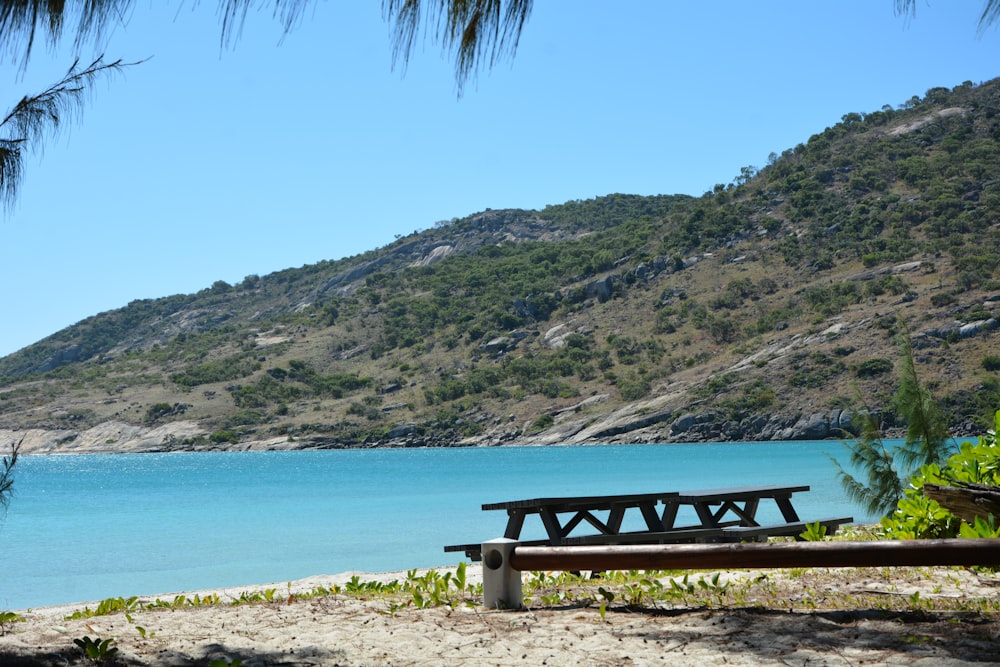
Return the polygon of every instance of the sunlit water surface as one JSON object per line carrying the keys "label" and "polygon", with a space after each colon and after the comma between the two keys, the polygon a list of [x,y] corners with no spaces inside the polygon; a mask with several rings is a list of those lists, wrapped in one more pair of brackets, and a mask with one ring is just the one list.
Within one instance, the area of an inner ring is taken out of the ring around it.
{"label": "sunlit water surface", "polygon": [[[113,455],[22,456],[16,467],[14,497],[0,527],[0,551],[8,573],[0,582],[0,611],[115,597],[288,581],[309,576],[357,570],[375,573],[458,563],[464,555],[443,552],[442,546],[502,536],[506,520],[504,512],[482,512],[482,503],[548,496],[638,493],[758,484],[807,484],[812,491],[794,496],[794,502],[802,519],[843,516],[870,521],[844,496],[828,454],[844,460],[845,447],[834,441],[796,442],[361,450]],[[773,503],[764,502],[758,516],[764,520],[782,520]],[[540,522],[527,521],[523,537],[542,537]]]}

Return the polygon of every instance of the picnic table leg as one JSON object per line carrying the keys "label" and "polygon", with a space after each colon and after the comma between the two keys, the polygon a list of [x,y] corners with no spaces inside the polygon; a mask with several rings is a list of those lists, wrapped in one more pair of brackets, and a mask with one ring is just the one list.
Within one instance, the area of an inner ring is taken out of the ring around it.
{"label": "picnic table leg", "polygon": [[[702,527],[707,528],[717,527],[718,523],[718,519],[712,511],[708,504],[701,502],[693,503]],[[724,513],[725,507],[722,507],[723,510],[720,514]]]}
{"label": "picnic table leg", "polygon": [[[666,530],[661,519],[657,513],[653,504],[644,504],[639,507],[643,517],[650,532],[660,532]],[[618,527],[618,532],[620,532],[620,521]],[[671,524],[672,526],[673,519],[671,519]]]}
{"label": "picnic table leg", "polygon": [[540,512],[540,517],[549,537],[551,545],[556,545],[560,544],[564,535],[564,531],[555,513],[544,507]]}
{"label": "picnic table leg", "polygon": [[523,608],[523,591],[520,571],[513,568],[510,563],[513,551],[518,541],[505,538],[499,538],[482,543],[483,583],[484,604],[487,608],[516,610]]}
{"label": "picnic table leg", "polygon": [[799,517],[792,505],[790,497],[779,497],[775,499],[785,521],[789,523],[792,523],[800,521]]}
{"label": "picnic table leg", "polygon": [[665,531],[673,529],[679,507],[679,503],[674,500],[664,500],[664,508],[661,520],[662,528]]}
{"label": "picnic table leg", "polygon": [[610,534],[618,534],[622,525],[626,508],[624,506],[612,505],[610,510],[606,527]]}
{"label": "picnic table leg", "polygon": [[754,526],[758,525],[755,519],[756,512],[759,504],[759,498],[752,498],[745,503],[743,510],[743,520],[746,522],[741,524],[747,526]]}
{"label": "picnic table leg", "polygon": [[512,509],[508,511],[508,523],[504,534],[504,538],[517,540],[519,538],[525,518],[525,512],[521,510]]}

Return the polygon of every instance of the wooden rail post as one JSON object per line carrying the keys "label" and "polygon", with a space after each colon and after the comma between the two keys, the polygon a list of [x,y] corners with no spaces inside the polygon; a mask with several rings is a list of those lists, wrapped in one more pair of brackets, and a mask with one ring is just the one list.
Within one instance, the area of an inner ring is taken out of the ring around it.
{"label": "wooden rail post", "polygon": [[[595,571],[614,570],[712,569],[836,567],[931,566],[973,565],[1000,566],[1000,539],[939,539],[935,540],[900,540],[857,542],[810,542],[638,545],[576,546],[520,546],[511,541],[500,545],[497,540],[483,543],[484,583],[484,602],[491,608],[520,609],[523,603],[520,578],[520,571],[531,570]],[[487,550],[493,554],[488,563]]]}

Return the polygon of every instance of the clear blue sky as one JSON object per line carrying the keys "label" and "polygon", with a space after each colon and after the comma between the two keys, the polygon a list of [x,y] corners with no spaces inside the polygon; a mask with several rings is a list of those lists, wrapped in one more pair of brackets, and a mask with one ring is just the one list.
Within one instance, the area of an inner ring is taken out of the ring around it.
{"label": "clear blue sky", "polygon": [[[433,44],[418,50],[405,73],[392,69],[389,33],[376,0],[319,2],[287,37],[268,11],[251,14],[234,49],[222,49],[215,3],[141,2],[100,49],[110,59],[151,59],[123,75],[98,81],[80,119],[26,161],[26,179],[15,209],[0,221],[4,266],[0,355],[9,354],[85,317],[142,299],[197,291],[214,283],[357,254],[443,220],[491,208],[533,208],[612,193],[700,195],[717,183],[730,183],[744,165],[764,166],[771,151],[781,153],[840,120],[844,114],[896,106],[932,88],[1000,77],[1000,27],[977,34],[980,0],[920,0],[914,19],[895,16],[893,0],[702,2],[538,0],[514,59],[480,75],[458,99],[452,65]],[[22,78],[12,62],[1,65],[5,108],[57,81],[73,59],[69,50],[53,56],[38,50]]]}

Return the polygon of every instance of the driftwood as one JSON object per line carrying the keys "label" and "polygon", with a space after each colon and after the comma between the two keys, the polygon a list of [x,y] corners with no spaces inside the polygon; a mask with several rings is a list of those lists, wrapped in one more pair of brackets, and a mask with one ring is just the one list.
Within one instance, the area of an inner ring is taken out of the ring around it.
{"label": "driftwood", "polygon": [[973,524],[977,516],[987,520],[990,514],[1000,520],[1000,487],[966,483],[953,481],[954,486],[947,486],[927,483],[923,487],[924,495],[935,500],[943,507],[969,524]]}

